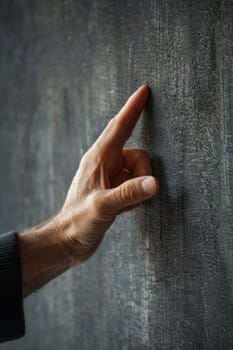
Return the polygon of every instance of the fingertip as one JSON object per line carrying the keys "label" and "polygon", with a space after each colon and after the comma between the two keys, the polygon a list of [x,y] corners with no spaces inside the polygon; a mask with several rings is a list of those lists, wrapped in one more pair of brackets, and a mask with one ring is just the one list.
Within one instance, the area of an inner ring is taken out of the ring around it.
{"label": "fingertip", "polygon": [[149,86],[146,84],[141,85],[138,89],[137,89],[135,93],[136,93],[136,95],[140,96],[141,99],[143,103],[143,105],[145,104],[149,96]]}
{"label": "fingertip", "polygon": [[141,85],[138,89],[139,90],[145,90],[145,92],[149,92],[149,86],[146,84]]}
{"label": "fingertip", "polygon": [[149,90],[149,86],[146,84],[141,85],[146,88],[148,90]]}
{"label": "fingertip", "polygon": [[149,86],[147,84],[143,84],[145,85],[142,85],[141,89],[143,90],[143,93],[144,95],[145,100],[146,102],[149,96],[150,92]]}

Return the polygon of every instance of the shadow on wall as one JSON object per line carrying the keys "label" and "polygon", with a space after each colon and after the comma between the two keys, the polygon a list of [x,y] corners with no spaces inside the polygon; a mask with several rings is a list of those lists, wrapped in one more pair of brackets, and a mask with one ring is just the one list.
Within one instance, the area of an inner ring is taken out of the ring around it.
{"label": "shadow on wall", "polygon": [[[157,126],[156,115],[163,120],[167,120],[166,111],[163,107],[160,98],[156,98],[156,109],[154,102],[154,94],[151,93],[150,98],[145,108],[142,120],[142,133],[141,137],[143,144],[143,148],[149,151],[153,171],[153,175],[157,177],[160,183],[160,192],[154,197],[146,201],[143,205],[143,220],[136,220],[140,231],[145,236],[145,248],[147,256],[147,272],[149,280],[157,287],[173,289],[174,284],[179,285],[182,281],[182,277],[184,266],[183,262],[185,250],[184,244],[186,223],[185,210],[187,204],[188,194],[186,194],[183,185],[179,188],[179,192],[171,191],[171,185],[169,189],[169,175],[166,171],[163,160],[160,156],[154,153],[163,154],[169,151],[169,147],[176,147],[170,143],[170,144],[158,146],[162,144],[155,141],[160,137],[155,134],[159,129],[159,125]],[[185,183],[180,178],[180,184]]]}

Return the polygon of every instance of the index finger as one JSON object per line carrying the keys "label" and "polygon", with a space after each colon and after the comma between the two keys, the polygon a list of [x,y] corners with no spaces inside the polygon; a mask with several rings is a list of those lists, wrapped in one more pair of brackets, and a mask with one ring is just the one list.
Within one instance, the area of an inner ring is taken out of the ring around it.
{"label": "index finger", "polygon": [[123,147],[128,138],[130,137],[144,107],[149,95],[149,89],[147,85],[143,85],[131,95],[125,104],[117,114],[116,116],[112,118],[97,140],[96,142],[102,147],[116,146],[116,148]]}

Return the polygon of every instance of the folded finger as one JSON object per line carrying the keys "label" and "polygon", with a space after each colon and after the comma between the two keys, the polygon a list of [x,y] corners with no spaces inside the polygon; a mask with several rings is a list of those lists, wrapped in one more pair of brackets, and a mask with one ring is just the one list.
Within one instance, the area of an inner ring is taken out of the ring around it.
{"label": "folded finger", "polygon": [[152,174],[152,168],[150,158],[148,153],[145,149],[139,148],[123,148],[122,152],[125,160],[125,166],[131,173],[134,177],[141,176],[153,175]]}

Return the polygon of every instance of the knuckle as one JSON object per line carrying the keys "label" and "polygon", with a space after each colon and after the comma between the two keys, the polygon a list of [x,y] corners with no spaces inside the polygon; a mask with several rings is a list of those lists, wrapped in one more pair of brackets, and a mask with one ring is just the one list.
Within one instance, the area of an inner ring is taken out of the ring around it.
{"label": "knuckle", "polygon": [[121,203],[126,204],[134,199],[136,194],[136,189],[134,185],[128,186],[126,185],[121,188],[119,192],[119,199]]}
{"label": "knuckle", "polygon": [[124,204],[126,201],[126,199],[125,190],[121,187],[117,193],[118,198],[117,199],[120,203]]}
{"label": "knuckle", "polygon": [[86,152],[83,156],[81,160],[81,162],[86,164],[89,165],[94,162],[96,163],[100,163],[102,161],[102,157],[103,157],[100,145],[99,146],[98,142],[95,142]]}
{"label": "knuckle", "polygon": [[99,197],[96,193],[92,193],[90,196],[90,200],[89,207],[91,212],[97,217],[101,216],[104,212],[104,208],[103,201],[101,201]]}
{"label": "knuckle", "polygon": [[89,161],[91,153],[91,148],[90,148],[82,155],[80,163],[85,163]]}

